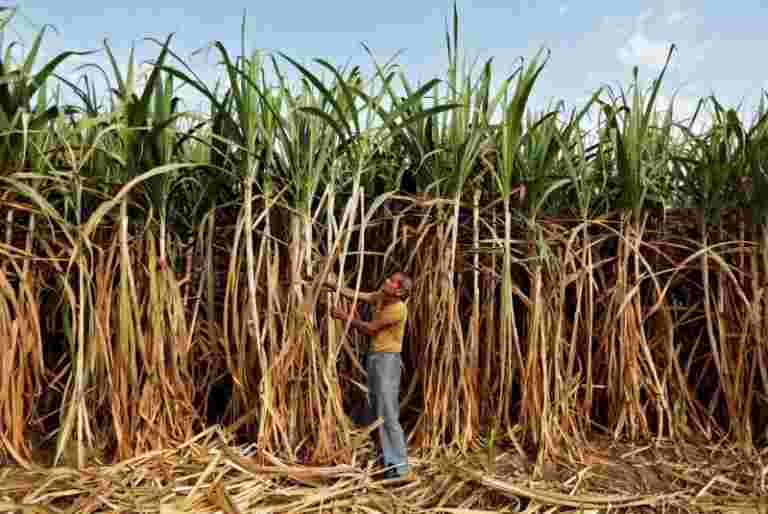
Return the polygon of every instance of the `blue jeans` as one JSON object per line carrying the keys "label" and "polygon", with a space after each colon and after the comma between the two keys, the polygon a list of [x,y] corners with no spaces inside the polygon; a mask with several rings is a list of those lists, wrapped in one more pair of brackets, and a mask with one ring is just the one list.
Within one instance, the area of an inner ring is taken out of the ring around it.
{"label": "blue jeans", "polygon": [[375,421],[379,418],[383,418],[383,422],[377,429],[380,447],[382,464],[387,468],[393,469],[390,474],[401,476],[407,474],[410,469],[407,456],[407,448],[403,430],[399,421],[399,393],[402,361],[400,353],[373,352],[368,355],[367,364],[370,417]]}

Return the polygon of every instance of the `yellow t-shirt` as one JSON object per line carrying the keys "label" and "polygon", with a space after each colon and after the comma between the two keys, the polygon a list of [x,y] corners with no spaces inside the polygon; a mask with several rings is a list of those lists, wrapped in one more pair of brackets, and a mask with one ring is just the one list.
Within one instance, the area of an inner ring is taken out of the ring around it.
{"label": "yellow t-shirt", "polygon": [[389,321],[397,321],[399,322],[382,330],[375,335],[372,342],[371,351],[376,352],[391,352],[400,353],[402,350],[402,342],[404,334],[408,311],[407,307],[404,302],[401,301],[384,306],[379,303],[374,319],[383,319]]}

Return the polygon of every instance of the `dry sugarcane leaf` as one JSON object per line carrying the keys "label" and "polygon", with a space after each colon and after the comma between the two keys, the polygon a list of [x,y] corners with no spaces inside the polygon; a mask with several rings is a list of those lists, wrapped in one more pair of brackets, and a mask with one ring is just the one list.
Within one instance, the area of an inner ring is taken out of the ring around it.
{"label": "dry sugarcane leaf", "polygon": [[240,510],[235,504],[227,493],[225,484],[218,480],[213,486],[210,491],[209,496],[210,501],[219,508],[226,514],[241,514]]}

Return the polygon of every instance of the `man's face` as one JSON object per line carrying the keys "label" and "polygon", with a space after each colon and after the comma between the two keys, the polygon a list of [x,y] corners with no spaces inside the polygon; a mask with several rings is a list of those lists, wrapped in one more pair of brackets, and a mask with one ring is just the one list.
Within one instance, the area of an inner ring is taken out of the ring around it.
{"label": "man's face", "polygon": [[402,292],[402,287],[400,274],[396,273],[386,279],[383,285],[383,289],[385,293],[391,296],[400,296]]}

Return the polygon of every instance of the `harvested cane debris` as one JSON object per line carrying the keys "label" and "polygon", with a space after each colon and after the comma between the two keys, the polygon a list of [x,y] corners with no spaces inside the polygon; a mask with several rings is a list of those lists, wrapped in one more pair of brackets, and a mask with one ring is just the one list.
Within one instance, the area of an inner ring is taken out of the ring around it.
{"label": "harvested cane debris", "polygon": [[94,466],[81,469],[8,466],[0,472],[0,512],[91,513],[103,512],[176,514],[181,513],[212,513],[389,512],[441,512],[451,514],[479,514],[489,512],[561,513],[710,512],[760,514],[768,512],[768,451],[685,445],[669,442],[633,447],[612,443],[578,450],[579,458],[548,463],[545,470],[523,462],[517,453],[498,452],[490,473],[487,456],[448,454],[428,460],[413,459],[415,475],[411,480],[394,483],[380,478],[369,446],[356,447],[348,464],[324,467],[296,465],[259,450],[256,445],[232,446],[225,431],[216,427],[173,449],[157,451],[109,466]]}

